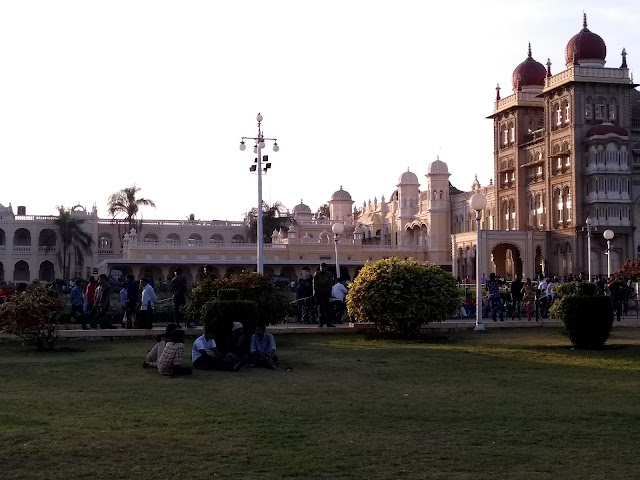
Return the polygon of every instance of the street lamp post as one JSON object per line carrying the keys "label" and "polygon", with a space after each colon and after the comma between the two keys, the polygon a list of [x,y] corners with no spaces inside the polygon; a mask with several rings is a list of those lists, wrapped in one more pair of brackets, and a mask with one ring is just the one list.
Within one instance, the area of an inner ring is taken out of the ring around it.
{"label": "street lamp post", "polygon": [[335,250],[336,280],[340,279],[341,275],[340,274],[340,267],[338,249],[338,245],[339,237],[344,231],[344,225],[341,223],[336,223],[332,225],[332,230],[334,234]]}
{"label": "street lamp post", "polygon": [[[239,147],[242,152],[246,149],[245,140],[252,140],[255,142],[254,151],[257,155],[255,160],[256,164],[250,167],[250,171],[258,173],[258,195],[257,228],[256,236],[257,244],[257,270],[260,275],[264,274],[263,234],[263,219],[262,196],[262,176],[263,172],[262,163],[262,149],[265,148],[265,140],[274,142],[273,147],[274,152],[278,152],[279,148],[276,138],[265,138],[261,128],[261,123],[263,119],[262,115],[259,113],[256,118],[258,125],[258,133],[256,137],[241,137],[241,141]],[[264,169],[264,174],[272,166],[268,161]]]}
{"label": "street lamp post", "polygon": [[485,196],[479,192],[477,192],[470,197],[469,204],[471,209],[476,211],[477,233],[476,258],[476,270],[475,274],[476,278],[476,325],[474,329],[476,331],[485,331],[482,318],[482,287],[479,273],[481,266],[481,223],[482,211],[486,208],[487,200]]}
{"label": "street lamp post", "polygon": [[611,275],[611,241],[614,237],[614,233],[613,231],[608,229],[604,231],[603,236],[607,242],[607,278],[610,279]]}
{"label": "street lamp post", "polygon": [[581,229],[587,232],[588,264],[588,281],[590,282],[592,281],[591,258],[591,231],[597,231],[597,227],[592,227],[592,219],[588,216],[585,222],[586,226]]}

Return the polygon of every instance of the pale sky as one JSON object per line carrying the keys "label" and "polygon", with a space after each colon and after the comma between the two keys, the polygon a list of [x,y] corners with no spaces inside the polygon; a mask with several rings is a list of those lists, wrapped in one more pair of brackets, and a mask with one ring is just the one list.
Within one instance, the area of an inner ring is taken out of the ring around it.
{"label": "pale sky", "polygon": [[582,27],[582,12],[587,11],[590,30],[602,36],[607,45],[607,67],[620,67],[620,51],[626,46],[629,66],[640,77],[640,4],[634,1],[473,1],[439,2],[390,0],[386,1],[124,1],[0,1],[0,204],[27,205],[27,214],[53,214],[57,205],[96,205],[104,218],[109,194],[134,183],[143,189],[140,195],[155,200],[158,209],[142,209],[144,218],[183,219],[192,212],[199,219],[241,220],[245,211],[257,204],[257,177],[248,171],[254,157],[251,144],[244,153],[238,149],[240,137],[256,135],[256,113],[262,112],[265,135],[278,138],[279,153],[266,149],[274,167],[264,179],[264,200],[280,201],[292,209],[301,199],[315,211],[343,184],[357,204],[384,195],[388,201],[400,174],[409,167],[425,186],[427,165],[438,156],[449,165],[453,185],[468,190],[476,172],[483,186],[493,174],[492,123],[484,118],[492,112],[496,83],[501,83],[503,97],[511,94],[511,72],[526,56],[530,40],[534,58],[544,64],[549,56],[554,74],[564,69],[564,46]]}

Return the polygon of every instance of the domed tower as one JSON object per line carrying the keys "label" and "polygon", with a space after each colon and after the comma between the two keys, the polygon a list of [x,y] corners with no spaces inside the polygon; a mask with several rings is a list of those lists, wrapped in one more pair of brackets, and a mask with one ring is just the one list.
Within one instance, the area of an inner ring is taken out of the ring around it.
{"label": "domed tower", "polygon": [[427,174],[427,189],[429,197],[429,202],[427,211],[429,228],[429,260],[436,263],[440,262],[444,262],[449,259],[450,247],[450,236],[441,232],[451,232],[450,226],[451,206],[449,194],[449,180],[450,174],[446,163],[440,160],[438,155],[436,160],[428,165]]}
{"label": "domed tower", "polygon": [[512,79],[513,92],[519,92],[517,91],[536,93],[541,93],[545,83],[545,79],[547,72],[546,68],[540,63],[533,59],[531,49],[531,45],[529,42],[528,51],[528,57],[513,70]]}
{"label": "domed tower", "polygon": [[292,211],[295,221],[299,223],[311,221],[312,217],[312,212],[309,206],[307,206],[301,199],[301,203],[295,206]]}
{"label": "domed tower", "polygon": [[351,212],[353,201],[351,195],[340,186],[339,190],[333,193],[329,202],[330,210],[330,219],[337,221],[346,221],[351,220]]}
{"label": "domed tower", "polygon": [[397,186],[398,197],[399,217],[402,219],[406,219],[410,218],[416,214],[418,210],[419,194],[419,182],[416,175],[407,169],[399,178]]}
{"label": "domed tower", "polygon": [[586,12],[583,15],[583,29],[569,40],[565,49],[565,56],[566,66],[575,65],[586,67],[603,67],[606,62],[606,55],[607,51],[605,42],[600,36],[590,31],[587,27],[587,23]]}

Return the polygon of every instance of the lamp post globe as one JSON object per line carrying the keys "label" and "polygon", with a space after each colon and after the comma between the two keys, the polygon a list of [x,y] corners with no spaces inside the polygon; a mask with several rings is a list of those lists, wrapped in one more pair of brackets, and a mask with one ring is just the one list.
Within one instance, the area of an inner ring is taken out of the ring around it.
{"label": "lamp post globe", "polygon": [[591,226],[592,224],[592,219],[589,217],[588,216],[585,222],[587,226]]}
{"label": "lamp post globe", "polygon": [[481,211],[485,209],[487,204],[487,200],[485,195],[479,192],[478,192],[470,197],[469,203],[470,207],[477,212]]}
{"label": "lamp post globe", "polygon": [[332,231],[335,235],[339,235],[343,233],[344,231],[344,225],[341,223],[334,223],[332,227]]}
{"label": "lamp post globe", "polygon": [[480,278],[481,256],[481,223],[482,211],[487,207],[487,199],[485,195],[479,192],[475,192],[469,200],[469,205],[471,209],[476,211],[476,229],[477,233],[476,246],[476,267],[475,271],[476,283],[476,325],[474,329],[476,331],[485,331],[482,318],[482,287]]}
{"label": "lamp post globe", "polygon": [[607,242],[607,278],[611,278],[611,241],[614,237],[614,233],[612,230],[608,229],[604,231],[603,236]]}
{"label": "lamp post globe", "polygon": [[339,254],[338,247],[338,238],[344,231],[344,224],[340,223],[336,223],[332,225],[332,232],[334,233],[335,253],[335,259],[336,277],[337,281],[341,277],[340,270]]}
{"label": "lamp post globe", "polygon": [[256,119],[258,122],[262,122],[263,121],[263,117],[259,112],[256,118]]}
{"label": "lamp post globe", "polygon": [[608,241],[612,240],[614,237],[614,233],[613,231],[608,229],[609,230],[605,230],[603,233],[604,238]]}
{"label": "lamp post globe", "polygon": [[241,151],[244,151],[246,148],[246,146],[243,140],[242,142],[241,142],[239,147]]}
{"label": "lamp post globe", "polygon": [[279,145],[276,143],[274,143],[273,147],[273,151],[276,152],[280,151],[279,150]]}

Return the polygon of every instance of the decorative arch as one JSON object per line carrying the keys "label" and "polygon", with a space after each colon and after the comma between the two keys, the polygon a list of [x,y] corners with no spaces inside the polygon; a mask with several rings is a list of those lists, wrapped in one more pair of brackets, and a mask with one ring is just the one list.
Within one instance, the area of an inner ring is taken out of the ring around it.
{"label": "decorative arch", "polygon": [[517,276],[522,279],[522,269],[523,256],[521,246],[516,243],[510,242],[498,242],[492,246],[490,250],[494,265],[496,275],[499,277],[504,277],[508,280],[512,280]]}
{"label": "decorative arch", "polygon": [[2,246],[6,245],[6,235],[3,229],[0,228],[0,246]]}
{"label": "decorative arch", "polygon": [[15,246],[24,246],[24,247],[28,246],[30,247],[32,243],[31,238],[31,233],[28,229],[24,228],[20,228],[15,231],[14,235],[13,244]]}
{"label": "decorative arch", "polygon": [[106,233],[101,233],[98,238],[98,249],[101,250],[111,250],[113,246],[113,241],[112,236],[108,233],[104,232]]}
{"label": "decorative arch", "polygon": [[41,263],[39,269],[39,273],[38,278],[40,282],[44,282],[49,283],[55,281],[55,267],[51,261],[46,260]]}
{"label": "decorative arch", "polygon": [[175,233],[171,233],[167,236],[166,241],[167,245],[178,245],[181,243],[181,239],[179,235]]}
{"label": "decorative arch", "polygon": [[216,234],[211,235],[210,239],[210,243],[213,244],[225,243],[224,242],[224,237],[220,234],[216,233]]}
{"label": "decorative arch", "polygon": [[244,243],[245,241],[245,239],[243,235],[239,234],[235,234],[232,238],[232,243]]}
{"label": "decorative arch", "polygon": [[191,246],[195,246],[202,245],[203,241],[202,236],[196,233],[191,233],[193,234],[189,235],[188,241],[188,245]]}
{"label": "decorative arch", "polygon": [[319,234],[318,239],[320,243],[330,243],[330,237],[329,233],[325,230]]}
{"label": "decorative arch", "polygon": [[16,262],[14,266],[13,277],[13,281],[18,282],[29,282],[31,277],[29,264],[25,260],[21,260]]}
{"label": "decorative arch", "polygon": [[158,236],[154,233],[147,233],[144,238],[144,243],[158,243],[159,241]]}
{"label": "decorative arch", "polygon": [[53,229],[45,228],[40,231],[39,236],[38,243],[39,247],[44,247],[48,249],[55,248],[57,241],[57,237],[56,233]]}

